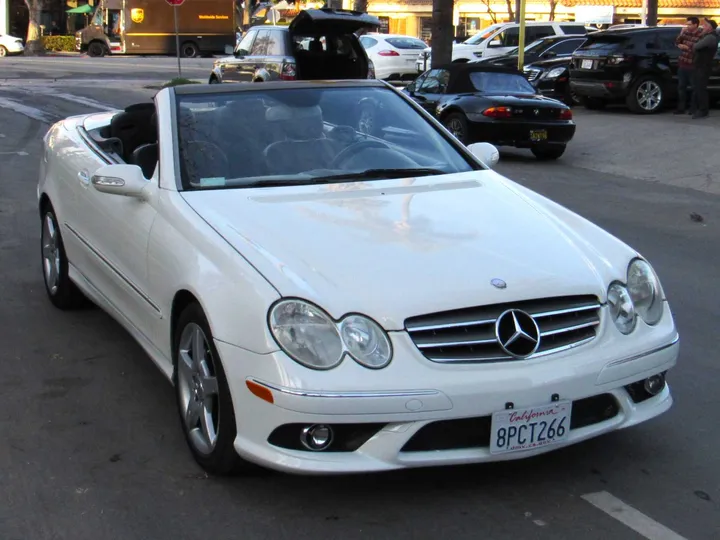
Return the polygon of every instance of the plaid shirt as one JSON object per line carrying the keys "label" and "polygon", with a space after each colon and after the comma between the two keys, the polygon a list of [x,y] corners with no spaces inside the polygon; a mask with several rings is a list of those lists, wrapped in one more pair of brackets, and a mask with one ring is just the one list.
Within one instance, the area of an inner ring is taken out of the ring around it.
{"label": "plaid shirt", "polygon": [[676,45],[685,44],[689,46],[689,50],[683,50],[679,57],[678,62],[680,68],[691,68],[693,65],[693,60],[694,56],[693,45],[703,36],[703,30],[699,27],[696,31],[692,32],[684,30],[678,37],[676,40]]}

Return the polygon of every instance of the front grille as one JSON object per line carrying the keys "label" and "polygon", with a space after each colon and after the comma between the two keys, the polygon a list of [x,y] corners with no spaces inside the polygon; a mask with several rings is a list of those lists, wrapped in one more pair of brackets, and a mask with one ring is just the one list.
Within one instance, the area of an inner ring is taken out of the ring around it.
{"label": "front grille", "polygon": [[[478,417],[437,421],[429,423],[416,432],[400,451],[405,452],[437,451],[475,448],[487,448],[491,444],[492,416]],[[572,405],[570,428],[572,430],[594,425],[616,417],[620,410],[617,400],[610,394],[602,394],[574,401]]]}
{"label": "front grille", "polygon": [[509,309],[520,309],[532,316],[538,325],[540,332],[540,341],[538,349],[530,358],[541,356],[587,343],[596,337],[597,328],[600,322],[600,302],[594,295],[560,297],[461,309],[408,318],[405,322],[405,327],[411,339],[425,357],[436,362],[453,363],[495,362],[517,360],[502,349],[497,339],[495,328],[498,317]]}

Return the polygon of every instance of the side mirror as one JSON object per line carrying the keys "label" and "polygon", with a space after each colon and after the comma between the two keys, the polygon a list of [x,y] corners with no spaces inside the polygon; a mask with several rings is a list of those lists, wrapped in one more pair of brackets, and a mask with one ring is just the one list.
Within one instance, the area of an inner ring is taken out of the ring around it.
{"label": "side mirror", "polygon": [[224,49],[224,53],[227,55],[232,55],[234,51],[234,48],[230,45],[226,45]]}
{"label": "side mirror", "polygon": [[145,198],[145,189],[149,183],[145,178],[141,169],[138,165],[119,164],[114,165],[110,165],[99,168],[92,177],[91,182],[94,188],[103,193],[119,195],[141,199]]}
{"label": "side mirror", "polygon": [[479,143],[474,143],[467,146],[468,150],[484,164],[490,168],[492,168],[498,163],[500,158],[498,149],[494,145],[484,142]]}

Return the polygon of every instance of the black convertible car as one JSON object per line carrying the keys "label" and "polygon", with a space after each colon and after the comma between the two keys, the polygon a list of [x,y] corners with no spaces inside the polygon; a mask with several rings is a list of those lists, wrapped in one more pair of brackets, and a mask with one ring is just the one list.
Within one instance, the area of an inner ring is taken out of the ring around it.
{"label": "black convertible car", "polygon": [[557,159],[564,153],[567,143],[573,138],[576,128],[570,107],[559,101],[539,95],[521,72],[514,68],[484,65],[477,63],[455,63],[429,70],[404,89],[405,93],[442,122],[448,130],[463,143],[486,142],[499,146],[511,146],[530,149],[538,159]]}

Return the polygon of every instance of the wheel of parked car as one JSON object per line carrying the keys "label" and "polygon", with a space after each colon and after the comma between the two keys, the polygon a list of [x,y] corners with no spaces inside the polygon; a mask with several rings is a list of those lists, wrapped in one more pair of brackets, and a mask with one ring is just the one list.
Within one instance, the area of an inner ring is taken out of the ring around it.
{"label": "wheel of parked car", "polygon": [[197,45],[193,42],[186,42],[182,44],[181,49],[182,56],[188,58],[194,58],[199,56],[199,49]]}
{"label": "wheel of parked car", "polygon": [[563,145],[558,144],[556,145],[539,145],[531,148],[531,151],[535,157],[539,160],[555,160],[560,158],[564,153],[566,149],[566,145],[562,144]]}
{"label": "wheel of parked car", "polygon": [[8,49],[1,45],[0,46],[0,57],[6,57],[8,53]]}
{"label": "wheel of parked car", "polygon": [[653,77],[648,76],[641,78],[636,82],[631,87],[627,97],[627,106],[632,112],[640,114],[651,114],[660,111],[664,104],[664,93],[661,83]]}
{"label": "wheel of parked car", "polygon": [[220,475],[235,473],[255,468],[238,456],[233,445],[237,432],[236,421],[228,383],[205,315],[198,303],[191,303],[179,316],[174,333],[173,353],[175,366],[174,382],[181,425],[187,442],[195,459],[206,471]]}
{"label": "wheel of parked car", "polygon": [[56,307],[64,310],[78,307],[84,303],[85,299],[83,294],[69,278],[68,263],[63,241],[54,209],[48,202],[43,208],[42,217],[41,240],[41,256],[44,280],[46,291],[51,302]]}
{"label": "wheel of parked car", "polygon": [[105,56],[106,52],[106,48],[105,44],[99,41],[94,41],[89,44],[87,52],[89,57],[101,57]]}
{"label": "wheel of parked car", "polygon": [[451,113],[443,120],[443,124],[458,140],[464,144],[467,144],[468,130],[468,124],[465,115],[461,113]]}

